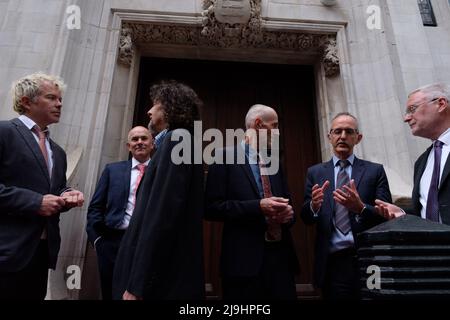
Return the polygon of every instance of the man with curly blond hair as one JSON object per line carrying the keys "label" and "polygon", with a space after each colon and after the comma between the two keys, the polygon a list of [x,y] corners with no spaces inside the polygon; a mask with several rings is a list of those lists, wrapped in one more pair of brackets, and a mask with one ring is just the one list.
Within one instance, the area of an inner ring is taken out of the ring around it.
{"label": "man with curly blond hair", "polygon": [[49,125],[60,121],[62,105],[62,93],[66,87],[61,78],[42,73],[34,73],[15,81],[12,86],[13,108],[20,116],[9,121],[0,121],[0,299],[12,299],[43,300],[46,296],[48,268],[55,269],[60,243],[59,214],[77,206],[82,206],[84,200],[82,192],[66,187],[66,153],[49,136]]}

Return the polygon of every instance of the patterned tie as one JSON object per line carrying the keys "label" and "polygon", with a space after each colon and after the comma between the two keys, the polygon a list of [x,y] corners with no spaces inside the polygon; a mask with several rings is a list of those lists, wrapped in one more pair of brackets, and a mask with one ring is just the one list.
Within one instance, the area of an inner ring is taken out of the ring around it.
{"label": "patterned tie", "polygon": [[32,129],[33,132],[38,136],[39,140],[39,146],[42,154],[45,160],[45,162],[47,166],[48,171],[51,177],[51,173],[50,166],[48,160],[48,155],[46,145],[45,143],[46,139],[46,135],[47,131],[43,131],[38,127],[40,126],[35,125]]}
{"label": "patterned tie", "polygon": [[[273,196],[272,195],[271,186],[269,177],[267,174],[267,170],[266,166],[262,160],[260,160],[259,163],[260,172],[263,190],[263,194],[264,198],[268,198]],[[267,228],[266,237],[268,241],[280,241],[282,237],[282,233],[281,226],[280,224],[269,223]]]}
{"label": "patterned tie", "polygon": [[136,199],[137,192],[138,188],[143,176],[145,171],[146,165],[142,163],[141,163],[137,165],[137,169],[139,170],[139,174],[138,175],[135,183],[133,187],[134,196],[133,203],[133,210],[134,210]]}
{"label": "patterned tie", "polygon": [[[350,218],[349,220],[348,210],[346,207],[336,202],[335,213],[335,224],[337,229],[345,235],[347,235],[351,229]],[[345,168],[351,164],[348,160],[339,160],[337,164],[341,167],[340,168],[337,177],[336,189],[340,188],[344,185],[348,184],[350,180]]]}
{"label": "patterned tie", "polygon": [[426,218],[430,220],[435,222],[439,222],[439,211],[438,192],[440,176],[440,167],[441,157],[443,142],[436,140],[434,143],[434,166],[431,180],[428,195],[426,209]]}

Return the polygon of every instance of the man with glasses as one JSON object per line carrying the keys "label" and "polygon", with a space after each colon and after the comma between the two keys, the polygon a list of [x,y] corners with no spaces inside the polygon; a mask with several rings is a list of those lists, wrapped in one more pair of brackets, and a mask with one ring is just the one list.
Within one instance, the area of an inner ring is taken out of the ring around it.
{"label": "man with glasses", "polygon": [[386,175],[382,165],[359,159],[353,153],[353,148],[362,140],[362,135],[359,131],[357,119],[349,113],[345,112],[337,114],[333,119],[328,137],[333,149],[333,158],[327,162],[310,167],[307,173],[304,202],[301,214],[303,221],[307,224],[317,223],[314,277],[314,285],[322,289],[324,299],[358,299],[360,295],[359,282],[359,275],[356,256],[357,234],[370,228],[384,221],[377,213],[374,207],[376,198],[391,203],[391,195]]}
{"label": "man with glasses", "polygon": [[[404,120],[410,127],[413,135],[432,140],[432,145],[419,157],[414,166],[414,185],[412,195],[413,209],[410,213],[435,222],[450,225],[450,161],[448,156],[450,152],[450,111],[449,107],[450,89],[446,84],[438,83],[424,86],[413,91],[408,95],[407,106]],[[396,206],[380,201],[376,200],[377,206],[377,211],[386,218],[391,219],[406,214],[403,210]]]}

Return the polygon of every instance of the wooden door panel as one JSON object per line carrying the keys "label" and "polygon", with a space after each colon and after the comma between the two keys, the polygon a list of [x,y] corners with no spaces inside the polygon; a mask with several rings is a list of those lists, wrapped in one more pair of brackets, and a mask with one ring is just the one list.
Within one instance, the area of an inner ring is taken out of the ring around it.
{"label": "wooden door panel", "polygon": [[[175,79],[191,86],[203,100],[204,105],[201,111],[204,130],[211,128],[220,128],[225,138],[225,129],[244,128],[244,119],[249,107],[257,102],[274,107],[278,111],[281,137],[280,143],[281,162],[287,177],[297,221],[291,230],[300,264],[301,273],[296,279],[298,296],[307,298],[316,297],[317,293],[313,290],[312,283],[314,239],[315,228],[305,226],[299,216],[303,199],[305,175],[308,167],[320,161],[315,100],[314,75],[312,66],[294,66],[210,61],[142,58],[134,125],[148,125],[148,119],[146,113],[150,104],[148,90],[150,84],[163,79]],[[219,258],[222,227],[221,223],[204,221],[204,246],[207,295],[211,299],[220,298]]]}

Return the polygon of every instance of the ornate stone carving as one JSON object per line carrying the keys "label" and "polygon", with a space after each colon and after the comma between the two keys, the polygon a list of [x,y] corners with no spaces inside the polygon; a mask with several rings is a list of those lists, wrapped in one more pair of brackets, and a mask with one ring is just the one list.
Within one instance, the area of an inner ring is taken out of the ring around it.
{"label": "ornate stone carving", "polygon": [[119,51],[118,62],[128,67],[132,66],[131,65],[134,53],[133,43],[132,36],[132,29],[127,27],[123,27],[121,31],[120,41],[119,46]]}
{"label": "ornate stone carving", "polygon": [[336,39],[335,37],[328,37],[323,44],[323,56],[322,61],[324,66],[325,72],[326,77],[332,77],[338,75],[340,70],[339,65],[339,58]]}
{"label": "ornate stone carving", "polygon": [[201,47],[235,48],[239,49],[254,48],[264,48],[304,52],[321,57],[325,68],[326,76],[336,76],[339,72],[339,59],[335,35],[327,34],[314,34],[291,31],[269,31],[262,27],[261,12],[261,0],[250,0],[250,18],[247,23],[239,24],[220,23],[215,17],[214,6],[217,0],[204,0],[204,7],[202,25],[169,25],[165,24],[128,22],[123,23],[120,44],[119,61],[130,66],[133,54],[133,45],[144,45],[150,43],[187,45]]}

